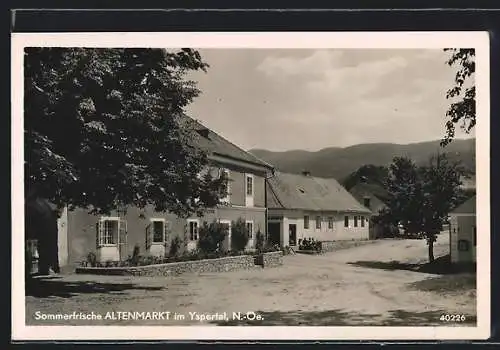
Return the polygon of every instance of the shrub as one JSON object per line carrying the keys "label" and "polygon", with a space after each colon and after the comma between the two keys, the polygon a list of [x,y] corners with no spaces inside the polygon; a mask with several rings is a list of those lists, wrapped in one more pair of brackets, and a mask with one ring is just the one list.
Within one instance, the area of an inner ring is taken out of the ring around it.
{"label": "shrub", "polygon": [[322,248],[322,246],[321,241],[317,240],[313,238],[306,238],[301,240],[301,242],[299,246],[299,250],[308,250],[312,251],[321,252]]}
{"label": "shrub", "polygon": [[178,253],[181,245],[181,241],[179,237],[177,236],[171,240],[171,242],[168,255],[171,257],[173,257],[177,256]]}
{"label": "shrub", "polygon": [[92,267],[96,267],[97,265],[97,257],[95,253],[93,252],[89,252],[87,255],[87,260],[88,264]]}
{"label": "shrub", "polygon": [[239,252],[243,251],[246,247],[248,243],[249,239],[249,233],[247,229],[245,220],[239,218],[236,222],[232,221],[231,242],[231,250],[236,251],[234,252]]}
{"label": "shrub", "polygon": [[226,227],[222,224],[214,220],[212,223],[208,224],[205,221],[199,231],[198,248],[200,251],[207,254],[210,253],[221,252],[222,245],[228,234]]}
{"label": "shrub", "polygon": [[259,229],[256,234],[256,242],[255,247],[257,251],[261,250],[264,246],[265,240],[264,233],[263,235],[261,231]]}

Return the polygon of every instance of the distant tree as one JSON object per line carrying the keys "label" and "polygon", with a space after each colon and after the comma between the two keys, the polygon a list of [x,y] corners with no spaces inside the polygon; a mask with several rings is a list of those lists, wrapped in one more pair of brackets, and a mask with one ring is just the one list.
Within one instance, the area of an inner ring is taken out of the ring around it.
{"label": "distant tree", "polygon": [[25,48],[25,76],[24,87],[26,192],[35,197],[43,197],[60,206],[92,208],[95,212],[105,213],[121,205],[134,205],[142,208],[150,203],[159,211],[169,210],[183,217],[218,203],[218,199],[224,191],[225,179],[196,176],[207,162],[207,154],[191,144],[192,129],[189,123],[180,123],[178,117],[186,106],[200,93],[193,82],[185,79],[188,71],[205,70],[208,66],[197,51],[190,49],[171,51],[159,49],[45,48]]}
{"label": "distant tree", "polygon": [[248,243],[249,239],[249,233],[247,229],[246,222],[242,218],[238,218],[238,220],[232,222],[231,229],[231,249],[238,252],[244,250]]}
{"label": "distant tree", "polygon": [[[446,63],[450,66],[458,67],[455,77],[455,86],[447,90],[446,99],[459,99],[455,102],[452,102],[445,115],[450,119],[446,122],[446,134],[441,143],[442,146],[445,146],[451,142],[455,135],[455,125],[461,121],[460,127],[468,133],[473,129],[476,123],[476,101],[475,103],[476,92],[475,85],[473,80],[475,71],[475,49],[466,49],[448,48],[444,51],[450,52],[450,57]],[[472,85],[467,87],[463,85],[472,79]]]}
{"label": "distant tree", "polygon": [[401,222],[407,232],[420,235],[426,239],[428,246],[429,261],[434,262],[433,245],[437,238],[437,234],[441,231],[443,225],[446,221],[450,211],[460,199],[460,188],[463,171],[459,164],[450,162],[444,153],[430,158],[429,165],[418,167],[410,159],[402,157],[396,157],[390,167],[387,186],[390,197],[388,209],[384,216],[393,222]]}

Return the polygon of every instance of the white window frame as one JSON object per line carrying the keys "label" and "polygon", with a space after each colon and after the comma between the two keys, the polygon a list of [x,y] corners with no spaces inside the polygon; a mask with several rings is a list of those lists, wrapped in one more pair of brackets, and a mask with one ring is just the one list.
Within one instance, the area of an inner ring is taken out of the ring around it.
{"label": "white window frame", "polygon": [[[199,239],[199,235],[200,223],[198,219],[188,219],[187,222],[187,227],[188,241],[193,242],[197,242]],[[191,230],[190,232],[191,223],[196,223],[196,239],[191,239]]]}
{"label": "white window frame", "polygon": [[[151,243],[152,245],[157,244],[165,244],[167,241],[167,229],[168,223],[166,219],[164,218],[151,218],[150,221],[152,226],[151,239]],[[163,240],[161,241],[154,241],[154,236],[155,238],[154,231],[154,223],[156,222],[162,222],[163,232]]]}
{"label": "white window frame", "polygon": [[334,220],[333,216],[328,216],[330,217],[327,217],[328,226],[327,226],[329,230],[333,230],[334,228]]}
{"label": "white window frame", "polygon": [[252,240],[254,239],[255,232],[254,227],[254,221],[252,220],[246,220],[245,222],[247,230],[248,230],[248,224],[251,224],[251,231],[249,233],[249,239]]}
{"label": "white window frame", "polygon": [[[350,219],[349,215],[344,215],[344,228],[350,228]],[[346,224],[346,217],[347,219],[347,227]]]}
{"label": "white window frame", "polygon": [[[116,217],[108,216],[106,217],[100,217],[98,223],[98,229],[97,233],[98,237],[97,241],[97,248],[106,247],[118,247],[119,243],[120,229],[120,225],[121,221],[125,221],[119,217]],[[117,238],[115,243],[103,243],[106,241],[105,239],[108,235],[105,234],[106,228],[106,224],[104,223],[108,221],[113,221],[117,222]]]}
{"label": "white window frame", "polygon": [[218,171],[225,173],[227,178],[226,191],[226,196],[220,199],[220,201],[221,203],[230,204],[230,189],[231,191],[230,183],[230,179],[231,173],[229,169],[225,168],[222,168]]}
{"label": "white window frame", "polygon": [[[304,229],[310,229],[310,216],[308,215],[304,215],[303,224],[304,222]],[[306,225],[306,217],[307,219],[307,228]]]}
{"label": "white window frame", "polygon": [[357,228],[358,227],[359,227],[358,223],[358,219],[359,219],[358,215],[354,215],[353,218],[353,227]]}
{"label": "white window frame", "polygon": [[[315,229],[317,230],[321,230],[322,226],[322,217],[320,216],[315,216]],[[319,228],[318,225],[318,217],[319,219]]]}
{"label": "white window frame", "polygon": [[[245,174],[245,193],[246,197],[253,197],[254,195],[254,175],[252,174],[247,174],[249,173]],[[248,179],[252,180],[251,181],[251,192],[249,195],[248,190]]]}
{"label": "white window frame", "polygon": [[365,227],[365,216],[361,215],[359,216],[360,222],[360,227],[363,228]]}

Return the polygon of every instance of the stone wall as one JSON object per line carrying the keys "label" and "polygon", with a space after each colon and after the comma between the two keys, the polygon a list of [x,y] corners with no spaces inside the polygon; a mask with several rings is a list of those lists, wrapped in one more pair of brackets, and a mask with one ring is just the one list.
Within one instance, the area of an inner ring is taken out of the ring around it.
{"label": "stone wall", "polygon": [[321,242],[322,248],[322,252],[330,252],[348,248],[356,247],[357,246],[369,244],[377,242],[378,241],[372,240],[353,240],[349,241],[345,240],[340,240],[342,241],[325,241]]}
{"label": "stone wall", "polygon": [[272,267],[279,266],[283,265],[283,255],[282,251],[279,251],[275,252],[271,252],[263,253],[257,256],[256,259],[256,263],[257,265],[261,265],[263,267]]}
{"label": "stone wall", "polygon": [[205,273],[234,271],[253,268],[255,266],[254,261],[254,257],[250,255],[241,255],[243,256],[228,257],[213,259],[209,259],[193,261],[180,262],[142,266],[132,267],[80,267],[76,269],[76,273],[83,274],[114,275],[153,276],[165,276],[176,275],[184,273]]}

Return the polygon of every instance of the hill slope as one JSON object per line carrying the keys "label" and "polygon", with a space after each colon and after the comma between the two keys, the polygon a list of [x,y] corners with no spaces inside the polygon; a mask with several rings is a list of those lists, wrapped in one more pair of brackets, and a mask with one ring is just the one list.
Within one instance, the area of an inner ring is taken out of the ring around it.
{"label": "hill slope", "polygon": [[475,139],[456,139],[443,150],[439,145],[440,140],[405,145],[386,143],[361,144],[343,148],[327,148],[314,152],[299,150],[276,152],[259,149],[250,150],[251,153],[273,165],[282,172],[299,173],[304,170],[310,171],[313,176],[326,177],[332,177],[341,180],[362,166],[368,164],[383,166],[390,164],[394,156],[409,156],[418,164],[425,164],[431,156],[439,151],[448,153],[451,159],[460,160],[467,169],[475,172]]}

